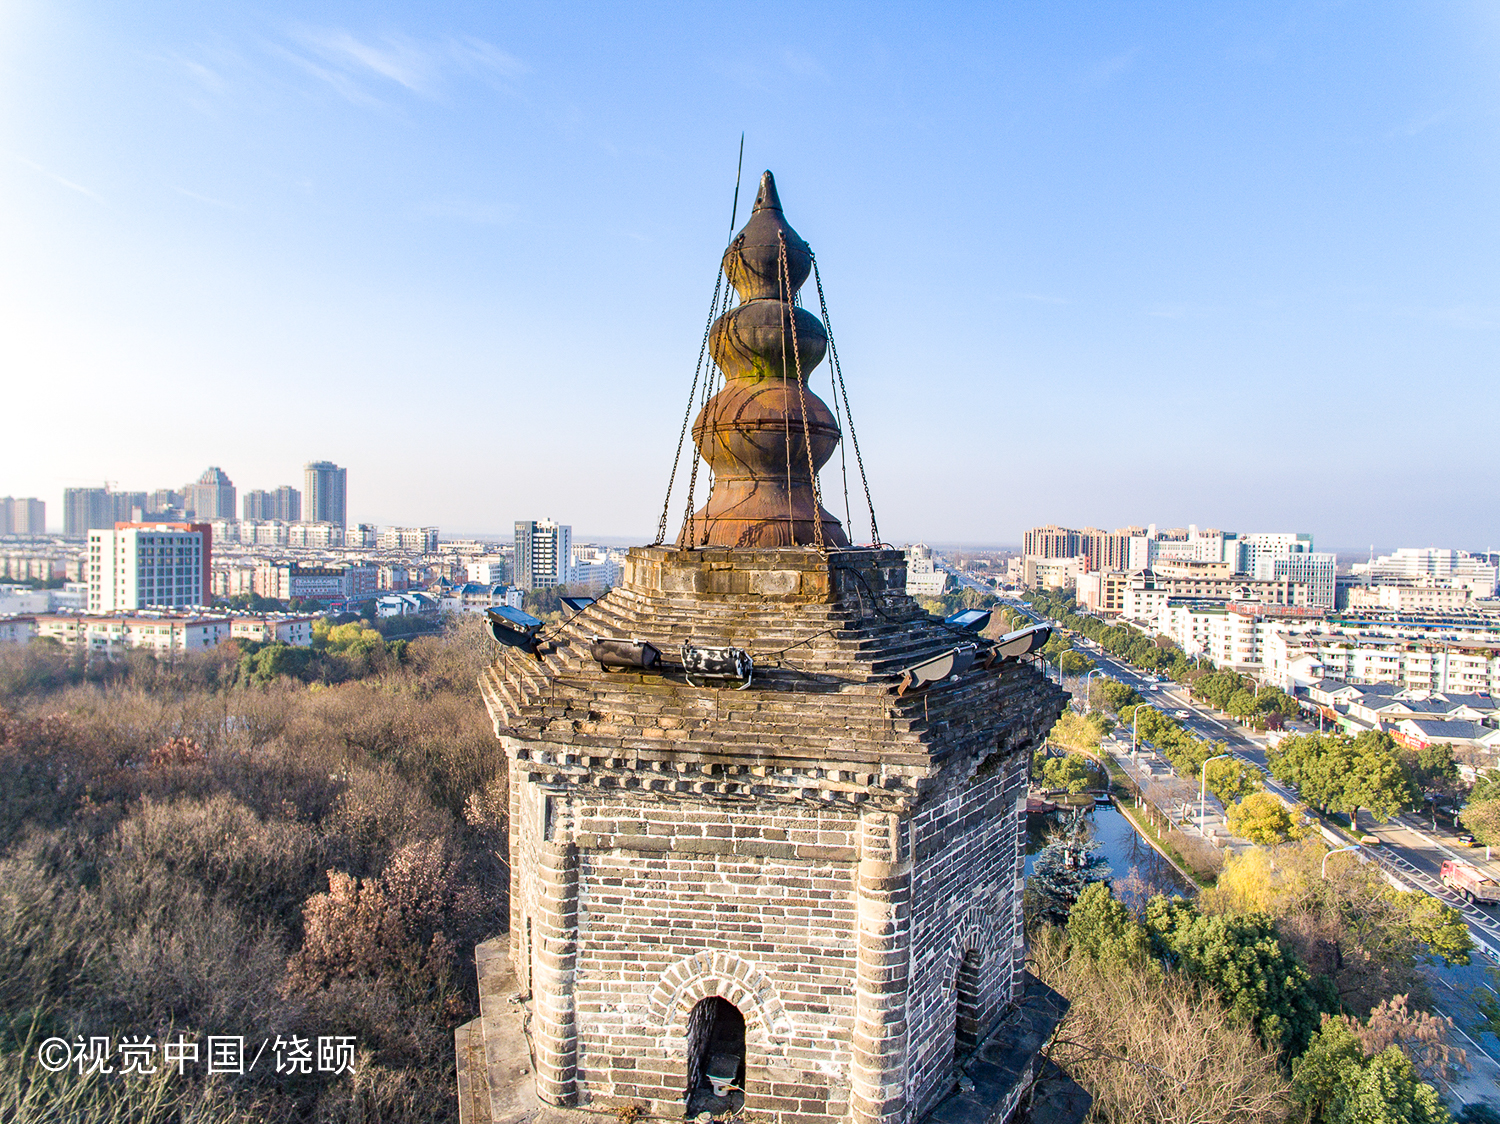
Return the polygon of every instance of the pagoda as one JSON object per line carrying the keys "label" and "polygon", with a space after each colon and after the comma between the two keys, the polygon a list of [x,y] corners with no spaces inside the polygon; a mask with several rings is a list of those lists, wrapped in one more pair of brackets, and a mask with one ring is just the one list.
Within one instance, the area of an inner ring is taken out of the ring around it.
{"label": "pagoda", "polygon": [[1009,1121],[1030,1085],[1056,1008],[1023,1001],[1040,987],[1025,974],[1021,907],[1028,766],[1067,698],[1027,657],[1045,632],[993,641],[929,614],[906,594],[905,554],[875,541],[858,547],[821,502],[818,473],[844,439],[838,419],[807,383],[831,347],[827,325],[796,299],[814,264],[812,251],[787,223],[771,173],[765,173],[750,219],[725,251],[721,268],[739,300],[712,321],[707,344],[723,386],[702,397],[690,433],[713,478],[705,505],[689,502],[676,540],[631,549],[616,587],[549,628],[495,609],[496,656],[479,683],[509,770],[510,933],[479,948],[483,1016],[458,1031],[460,1091],[467,1124],[595,1111],[678,1119],[744,1113],[779,1124],[902,1124],[919,1119]]}

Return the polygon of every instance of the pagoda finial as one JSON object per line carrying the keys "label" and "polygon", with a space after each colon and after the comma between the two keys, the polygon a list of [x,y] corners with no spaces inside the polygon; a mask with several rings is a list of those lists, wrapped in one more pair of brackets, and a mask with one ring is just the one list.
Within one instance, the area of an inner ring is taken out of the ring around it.
{"label": "pagoda finial", "polygon": [[829,342],[822,322],[794,301],[812,269],[812,251],[786,220],[771,171],[762,175],[751,216],[724,254],[723,269],[742,302],[717,319],[710,330],[710,349],[726,384],[702,409],[692,424],[693,439],[715,474],[709,502],[690,518],[678,540],[680,546],[774,547],[789,546],[847,547],[850,543],[839,521],[817,502],[815,474],[836,449],[841,433],[829,408],[805,385],[810,372],[822,361]]}

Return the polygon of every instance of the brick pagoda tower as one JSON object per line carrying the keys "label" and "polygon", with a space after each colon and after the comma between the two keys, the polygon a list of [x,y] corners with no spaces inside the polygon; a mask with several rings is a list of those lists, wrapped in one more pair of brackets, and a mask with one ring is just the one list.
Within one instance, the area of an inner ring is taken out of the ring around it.
{"label": "brick pagoda tower", "polygon": [[[1028,758],[1058,716],[1066,696],[1033,667],[924,612],[905,592],[905,556],[884,546],[852,547],[842,525],[819,504],[816,475],[842,438],[834,417],[805,383],[827,348],[825,325],[792,300],[809,274],[812,253],[786,222],[769,172],[748,222],[725,254],[723,270],[742,300],[713,323],[709,346],[726,381],[693,421],[692,435],[715,477],[707,505],[688,515],[676,544],[631,549],[618,586],[567,621],[518,646],[502,646],[480,684],[509,766],[510,931],[501,964],[495,941],[480,950],[484,1016],[459,1031],[461,1092],[469,1124],[555,1112],[527,1107],[505,1083],[530,1076],[542,1105],[613,1111],[632,1105],[660,1118],[744,1110],[777,1124],[907,1124],[950,1102],[972,1053],[987,1050],[985,1119],[1006,1121],[1031,1078],[1039,1033],[1016,1012],[1025,977],[1020,913]],[[902,673],[931,661],[948,674],[936,679]],[[530,1049],[500,1040],[524,1026]],[[748,653],[750,669],[723,648]]]}

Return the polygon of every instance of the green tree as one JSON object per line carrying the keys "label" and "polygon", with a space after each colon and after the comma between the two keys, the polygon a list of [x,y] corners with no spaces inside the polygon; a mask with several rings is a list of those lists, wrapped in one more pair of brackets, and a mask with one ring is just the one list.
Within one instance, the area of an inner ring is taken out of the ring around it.
{"label": "green tree", "polygon": [[1478,775],[1468,795],[1468,802],[1472,805],[1493,800],[1500,800],[1500,768],[1491,768]]}
{"label": "green tree", "polygon": [[1093,670],[1096,665],[1093,661],[1075,650],[1070,649],[1061,653],[1057,662],[1059,669],[1066,675],[1081,675]]}
{"label": "green tree", "polygon": [[1254,792],[1226,808],[1226,822],[1231,834],[1262,846],[1274,845],[1302,837],[1303,832],[1283,803],[1272,794],[1264,792]]}
{"label": "green tree", "polygon": [[1252,766],[1235,758],[1222,758],[1208,762],[1203,768],[1203,776],[1206,781],[1206,786],[1227,808],[1230,804],[1262,790],[1262,775]]}
{"label": "green tree", "polygon": [[1368,1058],[1358,1035],[1345,1017],[1326,1018],[1304,1053],[1293,1063],[1293,1092],[1312,1124],[1447,1124],[1451,1119],[1436,1088],[1420,1079],[1411,1061],[1398,1045],[1392,1045]]}
{"label": "green tree", "polygon": [[1267,1043],[1277,1045],[1289,1058],[1301,1053],[1319,1025],[1320,1014],[1332,998],[1314,980],[1293,951],[1281,943],[1274,921],[1266,914],[1202,914],[1189,902],[1157,896],[1147,904],[1146,925],[1157,953],[1216,992],[1230,1011],[1251,1023]]}
{"label": "green tree", "polygon": [[1296,699],[1286,694],[1281,688],[1271,686],[1261,688],[1256,699],[1257,708],[1262,714],[1277,713],[1289,718],[1295,716],[1301,711]]}
{"label": "green tree", "polygon": [[1073,906],[1067,922],[1067,934],[1075,952],[1100,962],[1110,963],[1145,964],[1150,958],[1150,942],[1146,931],[1126,906],[1115,898],[1106,882],[1095,882],[1084,887]]}
{"label": "green tree", "polygon": [[1487,799],[1477,803],[1471,797],[1470,802],[1460,813],[1460,821],[1474,836],[1477,841],[1487,847],[1500,845],[1500,798]]}
{"label": "green tree", "polygon": [[1254,716],[1258,713],[1254,697],[1249,690],[1240,689],[1229,698],[1224,708],[1227,714],[1237,719],[1246,720]]}

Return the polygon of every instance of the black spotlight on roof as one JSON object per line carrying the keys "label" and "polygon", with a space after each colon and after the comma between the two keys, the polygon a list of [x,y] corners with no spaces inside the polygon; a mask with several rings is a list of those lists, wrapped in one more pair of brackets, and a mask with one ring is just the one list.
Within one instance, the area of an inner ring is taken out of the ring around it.
{"label": "black spotlight on roof", "polygon": [[1046,644],[1051,634],[1051,626],[1041,625],[1034,625],[1027,628],[1011,632],[1001,637],[995,642],[994,655],[998,659],[1018,658],[1038,650]]}
{"label": "black spotlight on roof", "polygon": [[590,655],[606,670],[637,669],[647,671],[658,670],[660,665],[660,652],[656,647],[646,641],[595,636],[591,639]]}
{"label": "black spotlight on roof", "polygon": [[535,656],[538,642],[536,635],[544,623],[539,619],[513,607],[501,605],[489,607],[486,611],[487,621],[491,635],[498,643],[519,648]]}
{"label": "black spotlight on roof", "polygon": [[945,618],[945,624],[963,629],[968,631],[979,632],[987,626],[991,618],[991,610],[970,609],[959,611]]}
{"label": "black spotlight on roof", "polygon": [[973,644],[965,644],[954,648],[942,654],[912,666],[901,673],[902,678],[897,693],[898,697],[904,695],[908,689],[921,688],[960,674],[972,667],[978,647]]}
{"label": "black spotlight on roof", "polygon": [[746,651],[733,647],[705,647],[684,643],[682,647],[683,666],[688,682],[693,686],[703,685],[693,681],[694,674],[704,680],[735,681],[735,689],[742,690],[750,686],[753,673],[753,661]]}
{"label": "black spotlight on roof", "polygon": [[581,611],[587,608],[595,602],[596,598],[587,597],[563,596],[559,598],[561,603],[569,609],[576,613]]}

